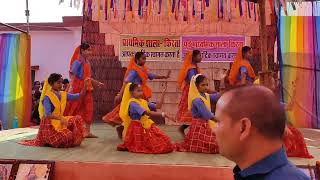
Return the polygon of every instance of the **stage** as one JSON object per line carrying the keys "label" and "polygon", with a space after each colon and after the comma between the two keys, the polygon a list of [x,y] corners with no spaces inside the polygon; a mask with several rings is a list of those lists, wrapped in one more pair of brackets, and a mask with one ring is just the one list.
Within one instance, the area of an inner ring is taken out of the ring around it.
{"label": "stage", "polygon": [[[219,155],[188,153],[173,152],[169,154],[157,155],[138,154],[116,151],[116,146],[121,142],[117,137],[115,130],[106,124],[98,123],[93,125],[93,132],[100,137],[97,139],[86,139],[79,147],[67,149],[58,149],[43,147],[30,147],[19,145],[16,142],[22,139],[30,139],[37,133],[37,129],[29,128],[4,131],[0,131],[0,159],[49,160],[55,161],[56,163],[54,178],[58,180],[71,179],[83,180],[88,179],[128,179],[132,180],[137,179],[147,179],[151,178],[171,180],[172,179],[208,179],[212,180],[233,179],[232,172],[233,163]],[[315,166],[316,160],[320,160],[320,130],[310,129],[300,129],[305,137],[310,153],[316,158],[312,159],[289,158],[295,165],[308,165]],[[183,138],[178,134],[176,126],[160,126],[172,139],[175,143]]]}

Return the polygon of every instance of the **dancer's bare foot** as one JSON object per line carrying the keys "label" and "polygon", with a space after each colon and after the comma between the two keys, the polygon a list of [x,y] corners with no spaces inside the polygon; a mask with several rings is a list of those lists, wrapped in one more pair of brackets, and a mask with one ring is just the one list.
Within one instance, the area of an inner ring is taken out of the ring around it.
{"label": "dancer's bare foot", "polygon": [[189,127],[189,125],[181,125],[178,130],[183,137],[185,137],[185,129]]}
{"label": "dancer's bare foot", "polygon": [[122,135],[124,128],[124,126],[120,125],[122,126],[118,126],[116,129],[119,139],[122,139]]}
{"label": "dancer's bare foot", "polygon": [[99,137],[91,133],[88,134],[84,137],[87,138],[97,138]]}
{"label": "dancer's bare foot", "polygon": [[91,133],[91,128],[90,124],[86,124],[85,127],[86,131],[85,129],[85,134],[84,138],[97,138],[99,137]]}

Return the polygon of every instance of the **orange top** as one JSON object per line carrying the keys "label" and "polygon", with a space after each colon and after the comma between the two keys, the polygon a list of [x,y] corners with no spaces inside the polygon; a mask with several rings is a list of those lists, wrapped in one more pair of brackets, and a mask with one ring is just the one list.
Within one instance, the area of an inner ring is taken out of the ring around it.
{"label": "orange top", "polygon": [[75,62],[73,61],[79,60],[80,56],[80,46],[79,46],[75,49],[70,61],[70,70],[71,72],[72,64]]}
{"label": "orange top", "polygon": [[[69,69],[71,73],[72,64],[77,60],[80,60],[80,46],[79,46],[75,49],[70,61],[70,67]],[[90,64],[88,63],[83,63],[83,70],[84,80],[88,79],[86,78],[91,78],[91,71]],[[93,87],[91,81],[88,85],[88,91],[93,91]]]}
{"label": "orange top", "polygon": [[[90,80],[91,76],[91,71],[90,64],[88,63],[83,63],[84,68],[83,66],[84,75],[83,73],[84,77],[84,81],[85,80],[89,78]],[[88,85],[88,87],[87,91],[93,91],[93,87],[91,81],[90,81]]]}
{"label": "orange top", "polygon": [[242,51],[240,47],[238,51],[238,52],[232,65],[229,75],[229,81],[232,86],[236,85],[237,81],[237,77],[240,69],[242,66],[246,67],[246,68],[248,72],[248,76],[255,80],[256,78],[254,71],[252,67],[248,61],[244,61],[242,57]]}
{"label": "orange top", "polygon": [[200,73],[200,69],[194,64],[192,62],[192,52],[188,52],[188,53],[185,58],[184,63],[180,71],[178,76],[178,80],[177,81],[180,88],[183,89],[185,85],[185,79],[187,76],[189,70],[195,68],[196,68],[198,73]]}
{"label": "orange top", "polygon": [[136,65],[134,57],[132,57],[128,66],[125,74],[125,78],[126,78],[131,70],[132,70],[136,71],[140,78],[141,78],[142,82],[142,87],[145,98],[150,99],[152,95],[152,91],[151,90],[147,85],[148,75],[148,71],[147,67],[143,66],[139,67]]}

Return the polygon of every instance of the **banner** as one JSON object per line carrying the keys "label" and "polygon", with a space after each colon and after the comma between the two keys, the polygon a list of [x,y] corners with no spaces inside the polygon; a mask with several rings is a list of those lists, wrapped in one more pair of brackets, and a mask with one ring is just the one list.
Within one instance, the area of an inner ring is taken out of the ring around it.
{"label": "banner", "polygon": [[144,36],[124,35],[120,35],[120,49],[119,56],[121,61],[129,61],[134,54],[139,51],[143,51],[147,57],[148,60],[166,61],[170,60],[171,61],[179,61],[181,56],[180,47],[180,36]]}
{"label": "banner", "polygon": [[237,54],[238,48],[244,46],[245,42],[245,37],[243,36],[183,36],[182,39],[182,55],[183,53],[182,60],[183,60],[185,56],[188,52],[196,49],[201,51],[201,54],[203,61],[212,62],[231,62],[233,61],[236,54]]}

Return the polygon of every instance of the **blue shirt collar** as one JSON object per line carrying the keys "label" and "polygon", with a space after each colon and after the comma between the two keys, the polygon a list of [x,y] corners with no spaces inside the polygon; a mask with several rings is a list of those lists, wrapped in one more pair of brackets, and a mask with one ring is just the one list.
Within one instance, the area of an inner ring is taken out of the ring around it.
{"label": "blue shirt collar", "polygon": [[282,148],[277,151],[263,159],[259,161],[253,165],[241,171],[241,170],[237,165],[233,170],[234,174],[237,175],[241,176],[242,178],[257,174],[266,174],[276,169],[289,163],[284,148]]}

